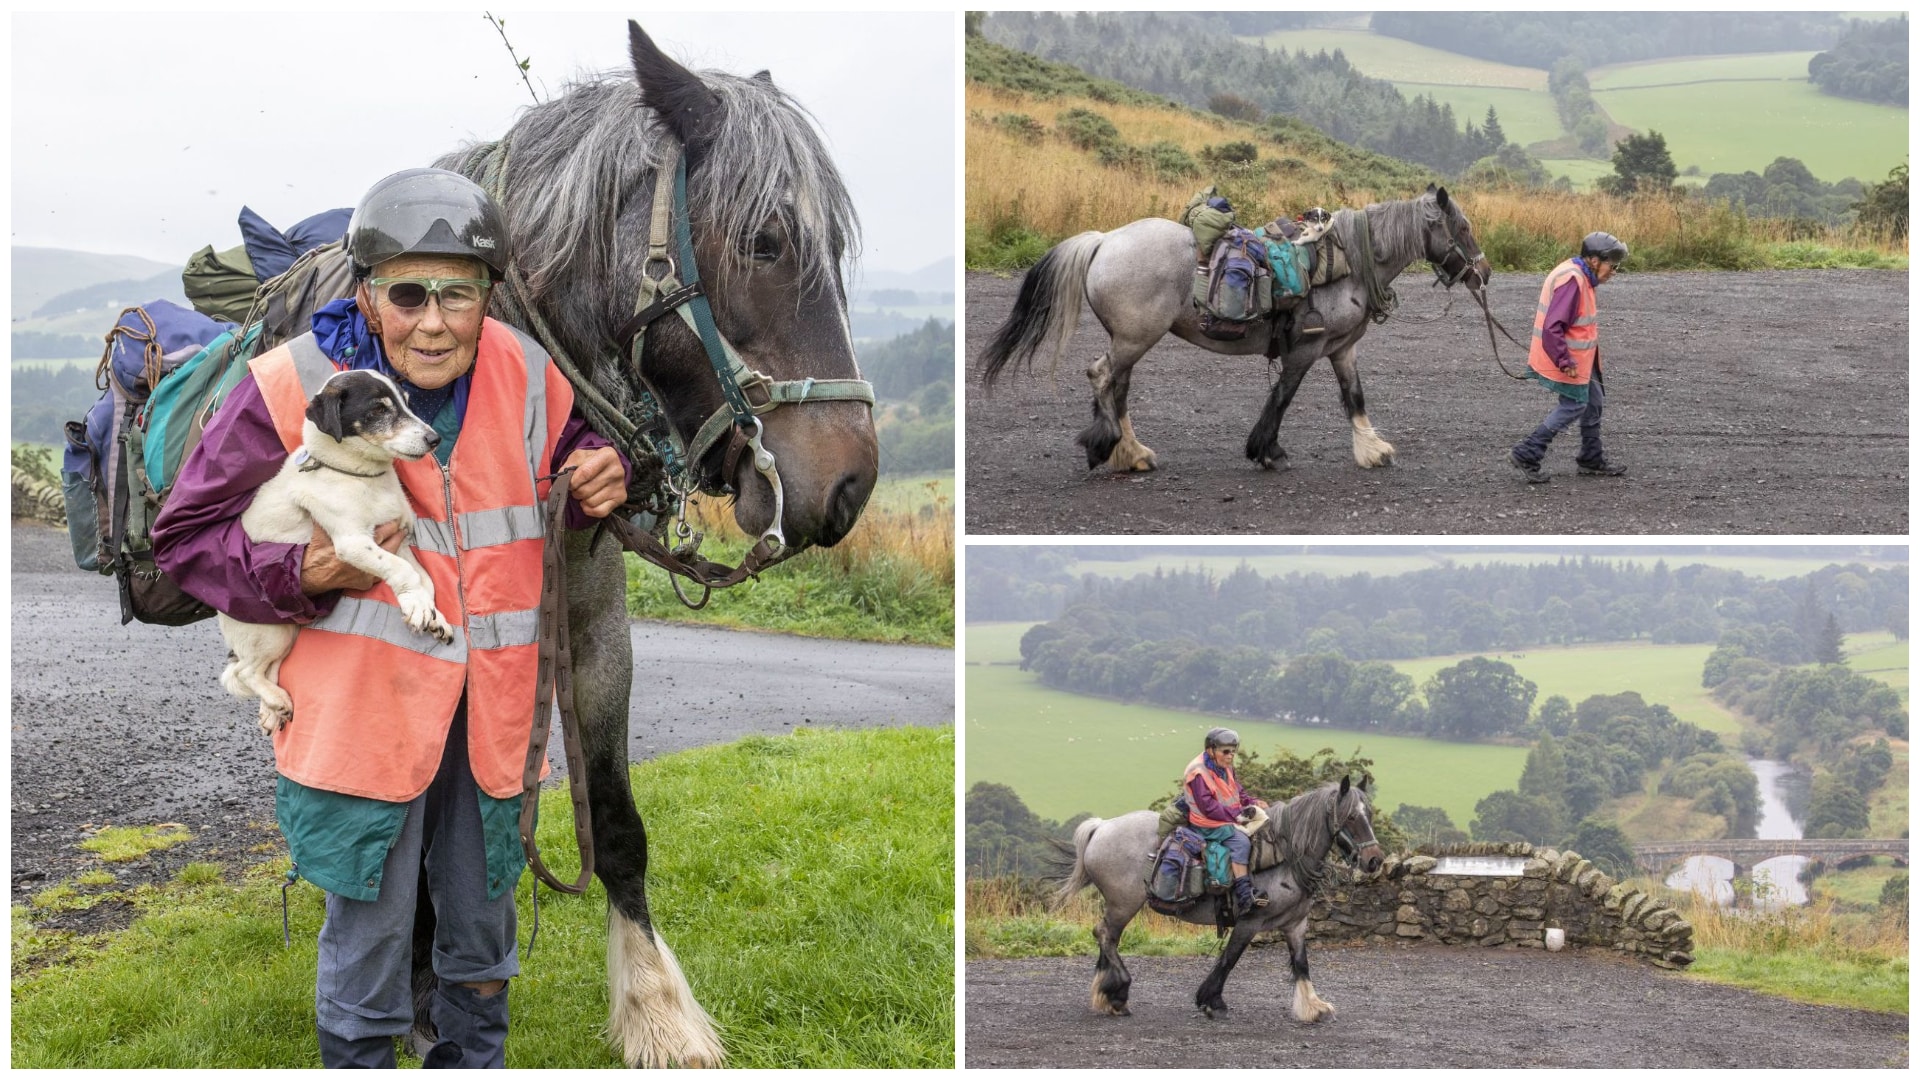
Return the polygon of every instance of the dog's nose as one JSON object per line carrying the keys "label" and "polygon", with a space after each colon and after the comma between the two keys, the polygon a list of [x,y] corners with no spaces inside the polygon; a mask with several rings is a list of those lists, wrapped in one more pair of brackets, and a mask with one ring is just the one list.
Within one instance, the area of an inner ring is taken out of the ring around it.
{"label": "dog's nose", "polygon": [[429,450],[436,448],[441,440],[441,437],[435,429],[428,427],[425,437],[425,441],[426,445]]}

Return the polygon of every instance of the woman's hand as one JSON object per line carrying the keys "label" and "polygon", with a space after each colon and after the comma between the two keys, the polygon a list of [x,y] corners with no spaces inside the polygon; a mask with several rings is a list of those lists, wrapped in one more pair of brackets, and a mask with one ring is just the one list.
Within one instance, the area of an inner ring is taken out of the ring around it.
{"label": "woman's hand", "polygon": [[604,518],[620,506],[626,499],[626,477],[618,454],[613,448],[604,447],[575,451],[563,461],[563,468],[570,467],[576,470],[571,477],[571,496],[589,517]]}
{"label": "woman's hand", "polygon": [[[316,523],[302,564],[301,587],[304,594],[314,596],[337,590],[355,591],[370,588],[380,578],[338,558],[330,535]],[[396,553],[407,540],[407,531],[399,519],[378,525],[373,534],[374,541],[388,552]]]}

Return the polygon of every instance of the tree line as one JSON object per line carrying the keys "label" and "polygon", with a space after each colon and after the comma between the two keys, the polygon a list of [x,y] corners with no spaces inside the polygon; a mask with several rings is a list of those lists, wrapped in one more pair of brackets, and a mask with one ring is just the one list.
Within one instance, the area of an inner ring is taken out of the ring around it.
{"label": "tree line", "polygon": [[882,467],[889,473],[908,474],[954,469],[954,413],[953,404],[954,324],[931,316],[918,330],[861,348],[859,358],[863,374],[871,381],[880,404],[876,417]]}
{"label": "tree line", "polygon": [[[1714,643],[1729,627],[1795,625],[1809,591],[1845,633],[1906,626],[1907,569],[1831,565],[1801,577],[1772,581],[1698,563],[1673,569],[1662,558],[1651,566],[1580,555],[1536,564],[1495,563],[1445,566],[1395,575],[1299,573],[1263,575],[1244,562],[1222,578],[1206,570],[1157,570],[1127,579],[1088,576],[1072,584],[1054,629],[1100,639],[1112,635],[1157,645],[1184,642],[1227,650],[1242,647],[1290,656],[1333,653],[1355,662],[1582,643],[1645,640],[1660,643]],[[1065,569],[1056,567],[1044,589],[1064,586]]]}
{"label": "tree line", "polygon": [[1909,52],[1907,16],[1903,14],[1894,20],[1882,21],[1849,20],[1844,31],[1832,48],[1812,56],[1808,66],[1810,80],[1823,92],[1844,97],[1905,107],[1908,103]]}
{"label": "tree line", "polygon": [[1564,57],[1572,57],[1583,67],[1665,57],[1798,50],[1835,41],[1842,31],[1842,20],[1834,13],[1786,12],[1669,12],[1641,11],[1469,12],[1383,11],[1372,14],[1371,29],[1376,33],[1465,55],[1526,67],[1543,68]]}

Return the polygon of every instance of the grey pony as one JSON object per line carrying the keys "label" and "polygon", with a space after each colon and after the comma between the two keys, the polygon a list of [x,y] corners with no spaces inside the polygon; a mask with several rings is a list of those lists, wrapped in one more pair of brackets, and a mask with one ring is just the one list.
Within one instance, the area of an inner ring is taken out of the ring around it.
{"label": "grey pony", "polygon": [[[1332,1018],[1335,1008],[1315,993],[1309,973],[1306,946],[1307,917],[1319,882],[1327,872],[1326,856],[1337,846],[1366,873],[1377,871],[1385,856],[1372,832],[1370,796],[1344,777],[1340,783],[1321,785],[1275,807],[1257,834],[1277,841],[1284,856],[1278,865],[1251,872],[1256,886],[1270,897],[1269,904],[1238,920],[1218,961],[1196,992],[1195,1003],[1209,1017],[1228,1011],[1222,995],[1226,979],[1256,934],[1279,929],[1287,938],[1294,984],[1293,1016],[1304,1023]],[[1074,837],[1074,862],[1055,894],[1056,911],[1089,885],[1098,890],[1105,904],[1102,918],[1093,931],[1100,950],[1090,994],[1093,1011],[1128,1016],[1128,1001],[1132,979],[1117,949],[1123,931],[1147,902],[1146,876],[1158,847],[1158,813],[1143,809],[1112,819],[1089,818],[1077,827]],[[1213,925],[1212,906],[1203,902],[1180,918],[1196,925]]]}
{"label": "grey pony", "polygon": [[1351,276],[1315,288],[1309,302],[1326,318],[1327,332],[1290,343],[1271,321],[1254,326],[1240,340],[1220,341],[1202,336],[1192,294],[1196,252],[1189,228],[1166,218],[1140,219],[1108,233],[1088,231],[1057,244],[1026,274],[1015,305],[984,351],[983,380],[990,390],[1009,361],[1023,361],[1029,368],[1036,353],[1048,348],[1055,366],[1087,304],[1110,335],[1110,347],[1085,371],[1093,391],[1093,422],[1077,436],[1091,470],[1104,462],[1116,472],[1156,468],[1156,455],[1136,438],[1127,405],[1134,365],[1168,332],[1214,353],[1280,358],[1283,368],[1246,443],[1247,458],[1272,470],[1287,459],[1278,439],[1279,424],[1302,378],[1317,360],[1327,356],[1334,368],[1351,428],[1354,460],[1365,469],[1391,464],[1396,450],[1374,428],[1367,413],[1354,350],[1369,325],[1370,314],[1388,306],[1389,284],[1414,261],[1424,259],[1443,270],[1446,285],[1464,280],[1476,293],[1491,279],[1491,268],[1474,239],[1468,219],[1444,188],[1430,187],[1421,197],[1337,211],[1330,228],[1357,262],[1356,216],[1364,216],[1371,241],[1374,290],[1369,289],[1359,265]]}

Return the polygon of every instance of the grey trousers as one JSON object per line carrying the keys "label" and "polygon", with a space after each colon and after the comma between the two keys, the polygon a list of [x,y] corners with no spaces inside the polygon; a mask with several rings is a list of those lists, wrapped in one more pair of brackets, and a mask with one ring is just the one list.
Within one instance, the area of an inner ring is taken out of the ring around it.
{"label": "grey trousers", "polygon": [[426,792],[409,804],[404,824],[386,860],[378,899],[366,903],[327,893],[325,922],[319,934],[316,1013],[324,1064],[329,1066],[380,1065],[392,1066],[391,1037],[408,1033],[414,1021],[411,984],[412,934],[418,891],[424,870],[436,920],[431,966],[443,985],[433,1009],[444,1038],[465,1038],[476,1045],[460,1045],[466,1067],[504,1066],[506,991],[485,999],[456,984],[508,979],[518,974],[514,892],[488,901],[485,848],[477,791],[467,757],[464,701],[449,733],[439,772]]}

